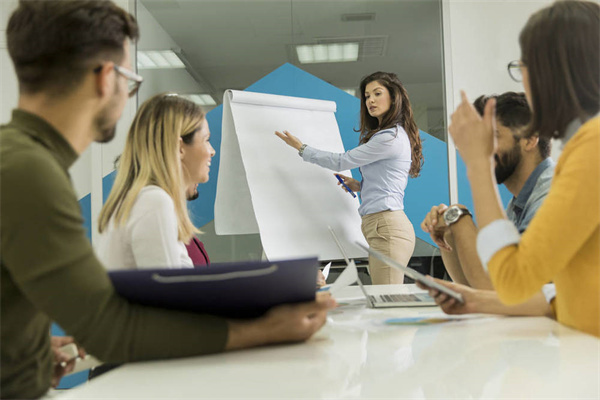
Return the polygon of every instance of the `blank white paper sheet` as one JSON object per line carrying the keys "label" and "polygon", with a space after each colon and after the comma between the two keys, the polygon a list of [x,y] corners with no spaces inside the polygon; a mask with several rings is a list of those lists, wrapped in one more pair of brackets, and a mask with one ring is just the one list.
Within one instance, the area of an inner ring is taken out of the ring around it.
{"label": "blank white paper sheet", "polygon": [[[317,256],[321,260],[343,259],[327,227],[333,227],[349,258],[366,257],[366,252],[353,244],[357,241],[366,244],[360,228],[361,220],[358,211],[359,201],[339,187],[333,172],[302,160],[297,151],[286,144],[275,135],[275,131],[287,130],[307,144],[322,150],[342,153],[344,149],[335,117],[336,103],[329,101],[229,90],[224,97],[221,152],[215,207],[215,228],[218,235],[259,233],[266,257],[271,260],[310,256]],[[341,174],[351,176],[350,171],[342,171]]]}

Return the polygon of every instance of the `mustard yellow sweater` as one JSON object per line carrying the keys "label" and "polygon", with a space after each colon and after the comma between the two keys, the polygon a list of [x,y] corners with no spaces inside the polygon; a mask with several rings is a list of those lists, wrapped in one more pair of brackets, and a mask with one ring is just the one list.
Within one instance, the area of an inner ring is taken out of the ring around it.
{"label": "mustard yellow sweater", "polygon": [[507,304],[515,304],[523,302],[539,291],[543,284],[554,281],[557,293],[554,308],[558,321],[568,326],[600,337],[600,118],[596,117],[584,124],[566,144],[557,164],[551,188],[547,197],[518,244],[506,247],[496,253],[488,264],[489,274],[500,299]]}

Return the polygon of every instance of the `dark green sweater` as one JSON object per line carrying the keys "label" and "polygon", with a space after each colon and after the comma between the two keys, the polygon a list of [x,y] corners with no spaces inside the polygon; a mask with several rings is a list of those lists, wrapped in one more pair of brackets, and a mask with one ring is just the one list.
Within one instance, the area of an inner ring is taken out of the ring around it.
{"label": "dark green sweater", "polygon": [[11,123],[0,127],[0,200],[1,324],[1,371],[0,398],[35,398],[43,395],[50,387],[52,360],[49,331],[51,321],[55,321],[90,353],[107,363],[189,356],[223,351],[227,338],[226,320],[217,317],[138,306],[129,303],[116,294],[104,268],[96,257],[84,231],[80,208],[68,174],[68,169],[78,156],[64,138],[48,123],[35,115],[15,109]]}

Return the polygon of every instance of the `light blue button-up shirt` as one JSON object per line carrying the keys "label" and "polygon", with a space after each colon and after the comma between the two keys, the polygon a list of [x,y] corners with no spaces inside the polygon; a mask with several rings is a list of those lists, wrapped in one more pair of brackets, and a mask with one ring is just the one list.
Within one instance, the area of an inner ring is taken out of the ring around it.
{"label": "light blue button-up shirt", "polygon": [[334,153],[320,150],[307,146],[304,151],[302,156],[304,160],[337,172],[359,167],[362,176],[361,189],[361,198],[362,202],[358,210],[361,216],[387,210],[404,210],[403,199],[411,165],[411,146],[407,133],[399,124],[395,128],[387,129],[375,133],[368,142],[344,153]]}
{"label": "light blue button-up shirt", "polygon": [[545,158],[534,170],[528,178],[517,196],[511,199],[506,210],[508,219],[514,223],[520,233],[524,232],[540,206],[543,202],[549,191],[554,172],[555,162],[550,158]]}

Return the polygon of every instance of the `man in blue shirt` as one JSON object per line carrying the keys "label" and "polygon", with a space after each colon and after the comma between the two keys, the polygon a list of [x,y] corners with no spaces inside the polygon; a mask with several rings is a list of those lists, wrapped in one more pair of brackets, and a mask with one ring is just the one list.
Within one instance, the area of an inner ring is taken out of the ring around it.
{"label": "man in blue shirt", "polygon": [[[550,150],[550,141],[536,136],[525,138],[521,135],[532,116],[524,93],[507,92],[501,95],[488,97],[481,96],[473,104],[481,115],[485,104],[490,97],[496,97],[497,144],[495,173],[498,184],[504,184],[514,196],[506,210],[508,218],[515,224],[520,232],[524,231],[547,195],[553,174],[555,163],[549,158]],[[453,281],[478,289],[494,290],[488,275],[481,265],[476,249],[477,228],[465,207],[460,205],[447,206],[442,204],[432,208],[421,225],[422,229],[430,234],[435,243],[439,246],[446,269]],[[540,300],[545,300],[540,292]]]}

